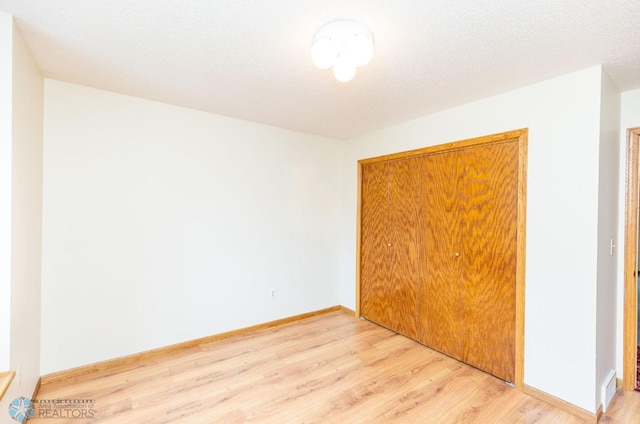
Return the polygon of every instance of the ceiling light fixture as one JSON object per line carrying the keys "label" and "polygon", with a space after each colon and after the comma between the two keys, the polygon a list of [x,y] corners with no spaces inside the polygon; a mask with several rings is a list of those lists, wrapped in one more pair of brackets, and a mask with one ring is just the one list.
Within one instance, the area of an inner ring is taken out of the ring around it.
{"label": "ceiling light fixture", "polygon": [[355,76],[357,69],[369,63],[373,55],[373,38],[371,32],[362,24],[348,20],[336,20],[323,25],[315,34],[311,54],[313,63],[320,69],[327,69],[333,67],[333,75],[339,81],[345,83],[351,80]]}

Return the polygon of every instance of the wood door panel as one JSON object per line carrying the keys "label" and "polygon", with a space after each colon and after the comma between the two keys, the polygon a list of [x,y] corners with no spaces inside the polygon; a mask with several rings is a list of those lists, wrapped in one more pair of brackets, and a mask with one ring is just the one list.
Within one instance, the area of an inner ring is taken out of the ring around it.
{"label": "wood door panel", "polygon": [[399,333],[415,339],[418,333],[416,323],[417,298],[420,284],[419,265],[419,237],[420,203],[421,191],[419,175],[419,163],[417,158],[389,162],[389,245],[389,280],[387,301],[389,328]]}
{"label": "wood door panel", "polygon": [[[522,270],[517,264],[519,254],[523,257],[523,241],[519,238],[518,229],[524,230],[524,209],[520,201],[519,181],[525,184],[526,144],[520,152],[525,132],[516,138],[511,132],[487,137],[487,141],[469,140],[426,152],[421,150],[360,161],[361,171],[360,225],[359,310],[363,317],[503,379],[522,385],[522,321],[522,300],[524,284]],[[518,164],[522,154],[524,165]]]}
{"label": "wood door panel", "polygon": [[361,284],[360,312],[363,317],[382,325],[388,326],[389,322],[386,305],[388,272],[387,266],[388,242],[387,226],[388,218],[388,163],[381,162],[362,166],[361,221]]}
{"label": "wood door panel", "polygon": [[463,233],[463,275],[464,287],[462,293],[463,315],[464,361],[507,381],[514,382],[515,364],[516,265],[517,257],[517,233],[518,145],[516,141],[465,150],[464,218]]}
{"label": "wood door panel", "polygon": [[422,288],[419,312],[419,323],[420,331],[418,341],[436,350],[458,359],[462,358],[461,295],[461,260],[455,254],[461,246],[461,235],[460,231],[461,209],[458,198],[461,185],[462,156],[460,152],[427,155],[421,159],[422,209],[424,213],[422,221],[422,247],[421,266]]}

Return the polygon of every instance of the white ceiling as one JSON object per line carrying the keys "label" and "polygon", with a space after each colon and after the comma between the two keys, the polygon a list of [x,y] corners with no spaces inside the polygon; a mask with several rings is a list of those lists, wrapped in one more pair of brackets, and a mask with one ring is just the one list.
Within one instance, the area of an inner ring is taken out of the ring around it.
{"label": "white ceiling", "polygon": [[[601,63],[621,91],[640,88],[640,0],[214,0],[0,0],[0,10],[13,14],[46,77],[66,81],[310,133],[342,139]],[[341,18],[353,18],[371,28],[375,42],[374,59],[346,85],[333,80],[330,70],[315,69],[309,55],[314,32],[324,23]]]}

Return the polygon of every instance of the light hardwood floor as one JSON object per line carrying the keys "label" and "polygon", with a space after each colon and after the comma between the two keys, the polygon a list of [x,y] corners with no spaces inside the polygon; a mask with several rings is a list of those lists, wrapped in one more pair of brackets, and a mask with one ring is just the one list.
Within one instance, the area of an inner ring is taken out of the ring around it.
{"label": "light hardwood floor", "polygon": [[[529,396],[493,377],[371,323],[359,320],[341,310],[276,327],[199,346],[145,362],[42,385],[36,399],[95,399],[95,419],[64,421],[75,423],[359,423],[586,423],[583,420]],[[626,392],[619,394],[610,411],[600,422],[611,424],[640,422],[640,393]],[[60,423],[59,419],[29,420],[35,424]]]}

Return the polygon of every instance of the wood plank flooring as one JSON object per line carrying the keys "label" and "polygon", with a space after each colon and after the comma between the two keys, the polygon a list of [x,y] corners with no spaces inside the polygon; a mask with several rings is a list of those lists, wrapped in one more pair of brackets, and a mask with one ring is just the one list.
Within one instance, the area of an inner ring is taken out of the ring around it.
{"label": "wood plank flooring", "polygon": [[[145,362],[42,385],[36,399],[95,399],[95,418],[67,420],[63,422],[84,423],[394,423],[553,423],[584,424],[583,420],[527,395],[491,376],[369,322],[359,320],[341,310],[284,325],[199,346]],[[619,394],[610,411],[600,422],[610,424],[640,422],[640,393],[626,392]],[[31,421],[38,424],[61,423],[60,419],[40,419]]]}

